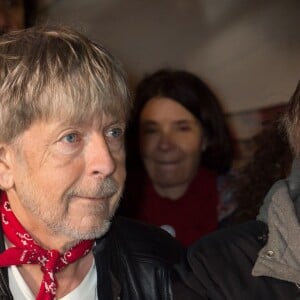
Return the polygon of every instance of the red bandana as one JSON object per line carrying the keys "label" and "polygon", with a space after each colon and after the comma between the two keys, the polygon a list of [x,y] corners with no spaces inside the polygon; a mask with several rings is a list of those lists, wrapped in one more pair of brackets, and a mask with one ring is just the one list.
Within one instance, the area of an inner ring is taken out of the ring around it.
{"label": "red bandana", "polygon": [[44,275],[39,292],[36,299],[39,300],[50,300],[55,299],[56,291],[58,284],[54,275],[57,272],[65,267],[69,264],[74,262],[78,259],[88,254],[92,247],[94,241],[90,240],[83,241],[67,251],[62,255],[56,250],[46,250],[39,246],[25,230],[18,221],[10,208],[6,193],[2,192],[1,199],[0,208],[2,219],[2,225],[5,235],[8,239],[15,247],[8,248],[7,250],[0,254],[0,267],[6,267],[14,265],[31,264],[39,264]]}

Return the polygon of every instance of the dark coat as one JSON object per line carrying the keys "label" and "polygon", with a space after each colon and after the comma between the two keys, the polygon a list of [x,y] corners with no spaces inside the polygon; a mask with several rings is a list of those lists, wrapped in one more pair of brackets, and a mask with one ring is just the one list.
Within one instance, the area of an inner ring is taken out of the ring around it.
{"label": "dark coat", "polygon": [[271,300],[289,300],[300,299],[300,291],[295,283],[285,281],[265,276],[255,277],[250,274],[258,255],[259,250],[264,246],[267,240],[268,232],[267,224],[257,221],[251,221],[251,222],[221,230],[207,236],[195,243],[188,251],[188,265],[182,265],[178,267],[179,272],[187,285],[198,295],[197,299],[202,300]]}
{"label": "dark coat", "polygon": [[[142,224],[123,218],[115,218],[115,219],[109,231],[104,238],[96,241],[96,245],[93,251],[97,271],[98,291],[98,300],[105,300],[117,299],[128,300],[172,300],[171,275],[173,264],[178,263],[182,255],[182,250],[178,243],[165,232],[155,227]],[[7,268],[0,268],[0,299],[12,299],[8,286],[8,275]],[[0,252],[4,250],[3,232],[0,232]]]}

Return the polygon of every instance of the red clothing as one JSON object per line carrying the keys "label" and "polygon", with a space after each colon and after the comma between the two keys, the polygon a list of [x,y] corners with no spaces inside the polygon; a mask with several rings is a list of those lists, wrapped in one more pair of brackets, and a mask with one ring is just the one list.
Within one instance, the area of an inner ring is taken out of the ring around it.
{"label": "red clothing", "polygon": [[150,181],[147,182],[142,199],[142,204],[137,216],[138,219],[158,226],[167,225],[171,226],[175,231],[175,236],[183,245],[187,246],[204,235],[216,229],[218,224],[217,217],[217,208],[219,199],[216,181],[217,177],[215,173],[204,168],[200,168],[198,173],[183,196],[175,201],[159,196],[154,189]]}

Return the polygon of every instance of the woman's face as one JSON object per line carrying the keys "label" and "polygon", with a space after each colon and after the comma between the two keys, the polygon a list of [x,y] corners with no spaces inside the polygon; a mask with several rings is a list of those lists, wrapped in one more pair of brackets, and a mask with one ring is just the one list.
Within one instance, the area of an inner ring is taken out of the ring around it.
{"label": "woman's face", "polygon": [[141,155],[147,171],[154,185],[162,189],[175,187],[181,185],[188,185],[194,177],[197,171],[200,161],[201,153],[205,145],[204,133],[201,125],[197,119],[183,106],[172,99],[163,97],[156,97],[150,99],[145,105],[140,116],[140,129],[139,134]]}

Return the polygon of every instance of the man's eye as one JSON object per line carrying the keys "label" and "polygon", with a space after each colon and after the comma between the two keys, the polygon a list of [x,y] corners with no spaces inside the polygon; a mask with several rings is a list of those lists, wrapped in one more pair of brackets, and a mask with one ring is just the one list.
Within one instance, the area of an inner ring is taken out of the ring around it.
{"label": "man's eye", "polygon": [[79,141],[79,135],[76,133],[72,133],[65,135],[62,140],[67,143],[75,143]]}
{"label": "man's eye", "polygon": [[107,135],[108,137],[117,138],[122,136],[123,134],[123,129],[119,128],[113,128],[109,130],[108,129]]}

